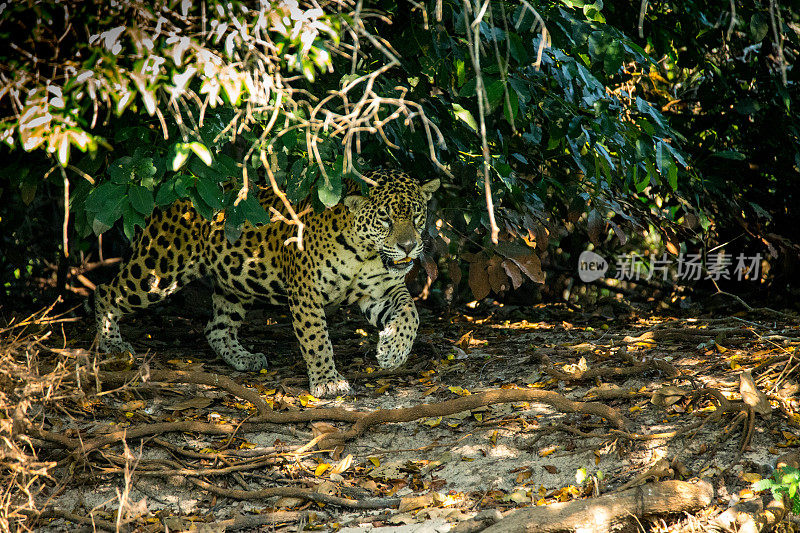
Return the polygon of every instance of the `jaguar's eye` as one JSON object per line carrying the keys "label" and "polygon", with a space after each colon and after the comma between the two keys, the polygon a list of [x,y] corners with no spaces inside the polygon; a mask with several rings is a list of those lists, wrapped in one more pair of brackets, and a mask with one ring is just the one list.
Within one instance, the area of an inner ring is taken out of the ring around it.
{"label": "jaguar's eye", "polygon": [[423,224],[425,220],[425,217],[421,215],[415,219],[415,224],[417,227],[421,227]]}

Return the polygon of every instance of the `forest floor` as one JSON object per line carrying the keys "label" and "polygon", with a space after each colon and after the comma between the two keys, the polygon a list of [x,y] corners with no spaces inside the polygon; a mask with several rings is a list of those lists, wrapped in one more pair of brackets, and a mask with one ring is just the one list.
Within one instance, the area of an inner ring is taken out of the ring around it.
{"label": "forest floor", "polygon": [[234,372],[213,357],[203,335],[204,307],[181,300],[128,319],[121,329],[140,354],[101,361],[91,350],[93,326],[87,319],[33,317],[1,330],[0,391],[8,419],[0,427],[6,465],[0,481],[12,490],[3,495],[4,518],[13,524],[54,531],[85,528],[149,531],[222,531],[477,532],[518,509],[543,509],[606,495],[624,495],[626,490],[673,478],[709,488],[709,495],[683,507],[667,498],[655,512],[617,517],[616,526],[636,515],[633,531],[700,531],[712,527],[739,527],[729,509],[759,511],[772,497],[751,491],[751,483],[771,474],[779,456],[800,448],[796,346],[800,343],[800,326],[790,316],[765,310],[680,316],[618,304],[583,309],[561,305],[517,306],[489,303],[440,315],[421,309],[422,322],[414,352],[405,367],[393,372],[378,371],[374,355],[375,332],[354,310],[331,311],[328,319],[338,367],[354,387],[352,396],[325,401],[308,396],[304,366],[285,310],[251,311],[241,333],[243,344],[270,356],[271,367],[259,374]]}

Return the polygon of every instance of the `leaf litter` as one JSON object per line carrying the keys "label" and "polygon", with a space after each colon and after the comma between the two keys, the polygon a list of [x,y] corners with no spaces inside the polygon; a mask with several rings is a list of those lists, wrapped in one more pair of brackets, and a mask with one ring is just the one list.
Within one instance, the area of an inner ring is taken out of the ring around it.
{"label": "leaf litter", "polygon": [[[324,401],[307,394],[303,367],[292,345],[269,340],[283,335],[288,324],[279,317],[263,329],[254,318],[241,334],[246,344],[272,347],[271,370],[256,375],[232,372],[210,356],[199,334],[189,334],[199,347],[186,354],[185,345],[164,347],[148,359],[149,369],[226,374],[257,393],[264,408],[223,388],[177,381],[161,387],[145,380],[69,395],[58,402],[41,395],[41,406],[51,413],[36,435],[39,443],[55,436],[85,441],[122,430],[123,439],[82,455],[79,447],[63,454],[53,445],[37,450],[40,459],[52,461],[46,475],[65,484],[57,493],[45,480],[31,502],[58,511],[39,519],[39,528],[63,529],[65,521],[87,519],[144,531],[174,530],[259,523],[292,530],[299,523],[333,531],[356,531],[364,525],[406,527],[466,524],[490,509],[506,515],[510,510],[578,500],[658,479],[708,479],[718,488],[713,507],[697,516],[706,521],[743,498],[757,498],[748,485],[768,475],[777,456],[800,446],[796,380],[787,369],[800,338],[796,325],[749,317],[674,317],[632,316],[609,323],[605,318],[555,306],[471,309],[447,318],[425,313],[415,351],[405,368],[393,374],[375,370],[369,337],[351,335],[364,321],[342,311],[331,332],[339,363],[356,388],[355,396]],[[628,423],[616,428],[601,416],[559,409],[560,404],[510,400],[398,423],[390,419],[354,433],[347,428],[363,413],[442,405],[492,391],[551,391],[571,402],[599,402],[620,413]],[[247,426],[261,409],[298,415],[320,409],[338,409],[345,415],[304,422]],[[61,387],[70,381],[69,364],[89,364],[88,351],[41,350],[39,360],[62,366]],[[181,423],[180,429],[136,438],[138,428]],[[159,332],[144,316],[127,327]],[[134,374],[141,364],[139,358],[126,370]],[[77,328],[70,332],[78,339],[89,334]],[[34,513],[20,511],[18,518],[30,520]],[[673,516],[670,528],[687,519]]]}

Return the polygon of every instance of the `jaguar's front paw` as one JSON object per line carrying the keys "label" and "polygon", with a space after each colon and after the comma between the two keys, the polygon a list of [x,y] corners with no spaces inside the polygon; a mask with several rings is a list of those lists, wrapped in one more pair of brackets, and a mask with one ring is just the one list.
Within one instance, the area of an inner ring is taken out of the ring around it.
{"label": "jaguar's front paw", "polygon": [[242,350],[227,355],[223,355],[223,359],[232,367],[239,371],[248,372],[257,372],[268,367],[268,361],[266,355],[262,353],[252,353]]}
{"label": "jaguar's front paw", "polygon": [[328,378],[324,377],[320,377],[316,378],[310,377],[310,392],[312,396],[319,398],[334,398],[338,396],[345,396],[350,394],[351,390],[350,386],[346,379],[337,372],[333,376]]}
{"label": "jaguar's front paw", "polygon": [[116,340],[110,339],[100,339],[98,346],[98,351],[102,353],[116,353],[129,352],[132,354],[136,353],[131,344],[120,339]]}
{"label": "jaguar's front paw", "polygon": [[394,369],[402,365],[407,359],[412,347],[413,341],[412,336],[401,331],[397,331],[396,327],[390,325],[379,333],[379,338],[376,357],[381,368],[386,369]]}

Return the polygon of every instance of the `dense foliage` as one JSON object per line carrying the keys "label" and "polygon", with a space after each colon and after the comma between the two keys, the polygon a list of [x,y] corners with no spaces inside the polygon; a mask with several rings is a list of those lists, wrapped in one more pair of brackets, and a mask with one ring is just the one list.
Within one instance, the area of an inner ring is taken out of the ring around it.
{"label": "dense foliage", "polygon": [[[130,239],[155,207],[185,196],[206,217],[225,209],[230,239],[237,236],[244,222],[265,223],[270,217],[245,191],[256,182],[277,188],[294,204],[309,197],[318,210],[340,201],[343,179],[360,179],[361,171],[381,165],[402,167],[422,177],[440,172],[446,182],[430,227],[440,250],[469,262],[469,284],[476,298],[518,287],[525,278],[543,281],[540,260],[557,248],[570,269],[587,242],[615,249],[656,229],[671,252],[716,244],[707,238],[730,239],[743,231],[756,242],[784,254],[795,247],[789,207],[796,195],[798,147],[792,108],[795,104],[797,16],[772,4],[755,4],[736,14],[698,2],[643,4],[642,12],[598,1],[486,2],[435,0],[429,3],[381,2],[368,8],[359,3],[236,2],[27,2],[5,6],[0,16],[0,35],[13,45],[3,59],[0,136],[8,145],[2,198],[3,248],[11,251],[0,262],[4,275],[22,277],[40,267],[22,252],[39,227],[59,227],[46,242],[62,242],[63,251],[90,250],[96,235],[117,227]],[[70,223],[61,231],[56,205],[69,196]],[[448,271],[455,282],[462,276],[455,261]],[[56,262],[53,248],[37,256]]]}

